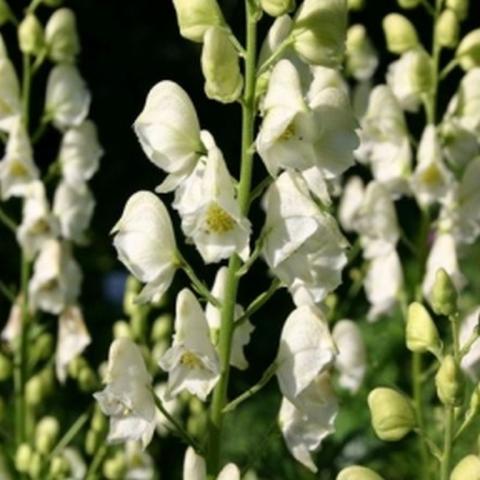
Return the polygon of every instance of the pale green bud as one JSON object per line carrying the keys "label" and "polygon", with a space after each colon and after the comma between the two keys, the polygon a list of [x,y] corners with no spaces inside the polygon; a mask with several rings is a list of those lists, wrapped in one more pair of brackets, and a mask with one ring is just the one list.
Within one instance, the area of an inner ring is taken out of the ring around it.
{"label": "pale green bud", "polygon": [[77,31],[75,12],[67,8],[61,8],[53,13],[46,26],[45,35],[45,39],[48,50],[49,58],[53,61],[59,63],[73,63],[80,50],[80,43]]}
{"label": "pale green bud", "polygon": [[99,447],[101,443],[103,440],[102,433],[93,430],[89,430],[86,435],[85,442],[85,450],[88,455],[93,455]]}
{"label": "pale green bud", "polygon": [[459,33],[460,29],[459,22],[457,16],[453,10],[445,9],[441,14],[438,20],[437,20],[435,33],[437,41],[442,47],[449,48],[454,48],[457,46],[459,39]]}
{"label": "pale green bud", "polygon": [[88,364],[85,358],[81,356],[77,356],[69,363],[68,368],[68,373],[71,378],[76,379],[78,378],[80,372],[84,367],[88,367]]}
{"label": "pale green bud", "polygon": [[113,458],[106,460],[103,466],[103,473],[105,477],[109,480],[117,480],[122,479],[124,475],[127,467],[125,457],[122,452],[118,451]]}
{"label": "pale green bud", "polygon": [[43,395],[46,396],[51,394],[55,391],[56,383],[56,378],[55,373],[53,368],[47,367],[40,372],[39,376],[42,383],[42,387]]}
{"label": "pale green bud", "polygon": [[431,91],[433,84],[433,70],[431,58],[427,52],[422,48],[418,48],[412,52],[411,71],[411,80],[413,89],[417,92],[424,93]]}
{"label": "pale green bud", "polygon": [[129,323],[123,320],[119,320],[114,323],[113,328],[113,335],[115,339],[122,338],[127,338],[132,339],[133,336],[131,330]]}
{"label": "pale green bud", "polygon": [[423,305],[417,302],[415,302],[409,305],[406,326],[406,340],[407,348],[413,352],[424,353],[428,351],[436,355],[440,354],[442,346],[437,329],[430,315]]}
{"label": "pale green bud", "polygon": [[400,7],[404,9],[412,9],[417,7],[421,2],[421,0],[397,0]]}
{"label": "pale green bud", "polygon": [[36,56],[40,54],[44,47],[45,43],[43,28],[36,16],[33,14],[27,14],[27,15],[18,26],[18,32],[17,30],[19,47],[23,53]]}
{"label": "pale green bud", "polygon": [[172,315],[166,313],[156,318],[153,324],[151,332],[151,339],[153,343],[163,340],[169,337],[171,333],[173,320]]}
{"label": "pale green bud", "polygon": [[372,470],[368,468],[360,466],[351,466],[344,469],[340,472],[336,478],[336,480],[382,480],[384,479]]}
{"label": "pale green bud", "polygon": [[456,57],[460,65],[463,69],[467,71],[471,69],[480,65],[480,29],[475,29],[467,34],[461,41],[457,49],[456,53]]}
{"label": "pale green bud", "polygon": [[85,367],[80,370],[77,380],[80,390],[84,392],[92,392],[98,387],[98,383],[97,378],[94,371],[89,367]]}
{"label": "pale green bud", "polygon": [[348,0],[348,10],[357,11],[362,10],[365,6],[365,0]]}
{"label": "pale green bud", "polygon": [[57,455],[52,458],[49,469],[50,476],[52,479],[63,478],[67,476],[70,472],[70,467],[68,462],[63,456]]}
{"label": "pale green bud", "polygon": [[195,42],[203,42],[204,34],[210,27],[217,26],[224,26],[225,22],[220,8],[216,0],[173,0],[181,35],[185,38]]}
{"label": "pale green bud", "polygon": [[12,19],[12,13],[10,8],[6,0],[0,0],[0,26],[4,25]]}
{"label": "pale green bud", "polygon": [[339,66],[343,60],[345,49],[345,42],[347,26],[347,4],[345,0],[304,0],[298,11],[293,24],[291,35],[294,41],[293,45],[298,55],[306,62],[310,64],[335,68]]}
{"label": "pale green bud", "polygon": [[43,333],[36,339],[32,349],[32,357],[37,361],[45,360],[51,357],[54,350],[54,340],[52,335],[48,333]]}
{"label": "pale green bud", "polygon": [[161,358],[163,356],[170,346],[170,342],[169,341],[165,339],[166,340],[162,340],[155,343],[152,349],[152,354],[151,352],[152,359],[157,365]]}
{"label": "pale green bud", "polygon": [[368,395],[368,403],[372,419],[372,425],[375,432],[380,439],[386,441],[396,441],[401,439],[411,431],[416,426],[415,413],[409,398],[393,389],[387,388],[376,388]]}
{"label": "pale green bud", "polygon": [[106,430],[107,426],[107,421],[106,417],[98,406],[97,404],[91,420],[91,427],[94,431],[98,432],[102,432]]}
{"label": "pale green bud", "polygon": [[123,306],[124,312],[128,316],[130,316],[137,312],[141,307],[137,302],[136,304],[136,299],[141,289],[141,284],[134,276],[128,276],[125,287]]}
{"label": "pale green bud", "polygon": [[28,405],[35,406],[39,405],[42,401],[44,397],[44,392],[42,379],[40,375],[35,375],[26,382],[25,389],[25,395],[26,401]]}
{"label": "pale green bud", "polygon": [[227,33],[223,28],[217,27],[212,27],[205,32],[204,39],[204,43],[201,58],[201,64],[202,70],[205,80],[205,92],[207,97],[223,103],[230,103],[235,101],[240,97],[243,86],[243,78],[240,70],[238,54]]}
{"label": "pale green bud", "polygon": [[295,0],[260,0],[260,4],[262,9],[270,16],[277,17],[285,14],[291,11],[295,8]]}
{"label": "pale green bud", "polygon": [[63,4],[63,0],[43,0],[43,4],[47,6],[52,8],[56,8],[62,5]]}
{"label": "pale green bud", "polygon": [[383,29],[386,37],[387,47],[391,53],[400,54],[412,49],[418,47],[419,43],[418,37],[414,26],[406,17],[400,14],[393,13],[386,16],[383,20]]}
{"label": "pale green bud", "polygon": [[43,454],[47,454],[51,451],[55,444],[60,430],[60,426],[58,421],[56,418],[49,416],[42,418],[36,427],[35,434],[35,446],[36,450]]}
{"label": "pale green bud", "polygon": [[480,458],[475,455],[467,455],[457,464],[451,473],[450,480],[480,480]]}
{"label": "pale green bud", "polygon": [[467,16],[469,8],[469,0],[446,0],[446,7],[454,11],[460,21],[464,21]]}
{"label": "pale green bud", "polygon": [[433,285],[430,303],[435,314],[448,316],[457,312],[457,291],[450,277],[445,269],[441,268],[436,271],[434,286]]}
{"label": "pale green bud", "polygon": [[146,336],[148,325],[148,318],[142,311],[138,311],[132,315],[130,319],[130,325],[132,334],[134,339],[141,340]]}
{"label": "pale green bud", "polygon": [[25,473],[28,471],[32,455],[32,449],[29,444],[25,443],[21,443],[18,447],[16,451],[15,458],[15,467],[17,471],[21,473]]}
{"label": "pale green bud", "polygon": [[437,373],[435,379],[437,395],[440,400],[444,405],[457,406],[461,405],[464,391],[464,384],[463,375],[459,367],[455,361],[452,355],[447,355],[443,360]]}
{"label": "pale green bud", "polygon": [[347,54],[346,59],[346,68],[349,73],[358,80],[366,80],[372,77],[378,65],[378,57],[375,49],[369,39],[365,27],[359,24],[355,24],[350,27],[347,33],[346,46],[346,50]]}
{"label": "pale green bud", "polygon": [[43,462],[42,457],[40,453],[36,451],[32,453],[29,466],[28,471],[29,476],[34,479],[39,479],[42,472]]}
{"label": "pale green bud", "polygon": [[0,353],[0,382],[9,379],[12,373],[13,366],[11,360],[6,356]]}

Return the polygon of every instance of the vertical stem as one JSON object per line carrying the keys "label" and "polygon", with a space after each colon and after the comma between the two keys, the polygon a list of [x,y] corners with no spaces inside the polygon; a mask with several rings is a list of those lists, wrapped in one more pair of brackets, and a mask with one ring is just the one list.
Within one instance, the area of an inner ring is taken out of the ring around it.
{"label": "vertical stem", "polygon": [[427,100],[426,107],[427,122],[434,125],[436,123],[437,109],[437,101],[439,77],[439,70],[441,47],[436,40],[436,25],[441,11],[443,0],[436,0],[433,18],[432,50],[432,91]]}
{"label": "vertical stem", "polygon": [[445,423],[444,442],[444,446],[441,465],[441,469],[440,480],[448,480],[449,478],[451,458],[453,439],[454,415],[454,406],[445,406]]}
{"label": "vertical stem", "polygon": [[[221,377],[214,391],[210,414],[207,460],[209,474],[216,475],[219,470],[221,437],[223,425],[223,409],[227,402],[227,392],[229,380],[231,347],[234,328],[234,313],[238,289],[239,278],[235,275],[241,265],[241,259],[236,255],[230,258],[221,315],[221,324],[218,347],[220,360]],[[245,87],[242,105],[242,133],[240,177],[238,193],[238,200],[241,212],[244,216],[248,213],[251,185],[253,158],[254,123],[256,114],[255,101],[257,30],[256,8],[252,0],[246,0],[246,32]]]}

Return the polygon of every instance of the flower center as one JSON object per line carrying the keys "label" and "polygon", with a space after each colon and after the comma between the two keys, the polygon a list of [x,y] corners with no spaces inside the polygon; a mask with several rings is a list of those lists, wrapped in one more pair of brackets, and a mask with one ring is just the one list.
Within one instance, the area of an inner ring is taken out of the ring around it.
{"label": "flower center", "polygon": [[213,202],[208,208],[205,221],[207,230],[208,232],[219,233],[225,233],[232,230],[235,226],[235,222],[233,218],[223,209],[217,204]]}
{"label": "flower center", "polygon": [[46,233],[49,231],[49,226],[48,222],[44,219],[39,219],[33,224],[31,229],[31,233],[34,234],[38,235]]}
{"label": "flower center", "polygon": [[194,353],[190,352],[187,352],[182,355],[180,362],[183,365],[190,369],[199,369],[204,367],[203,363]]}
{"label": "flower center", "polygon": [[27,175],[28,171],[25,165],[21,162],[17,160],[13,160],[10,164],[9,166],[9,170],[12,176],[19,177],[23,177]]}
{"label": "flower center", "polygon": [[434,186],[435,185],[440,184],[442,179],[441,174],[437,166],[433,164],[426,169],[422,172],[422,180],[428,185]]}
{"label": "flower center", "polygon": [[281,135],[280,134],[279,140],[283,141],[287,141],[294,137],[296,133],[295,127],[293,123],[294,122],[290,123]]}

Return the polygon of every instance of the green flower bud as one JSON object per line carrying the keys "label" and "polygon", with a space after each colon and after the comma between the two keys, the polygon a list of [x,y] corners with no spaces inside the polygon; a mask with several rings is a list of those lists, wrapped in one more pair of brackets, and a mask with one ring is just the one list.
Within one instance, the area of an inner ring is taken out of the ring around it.
{"label": "green flower bud", "polygon": [[88,363],[84,357],[78,356],[71,361],[68,366],[68,373],[70,377],[74,379],[78,379],[78,376],[80,372],[84,367],[88,367]]}
{"label": "green flower bud", "polygon": [[91,421],[91,426],[92,430],[93,430],[100,433],[105,431],[107,427],[107,421],[106,417],[98,406],[99,405],[96,405]]}
{"label": "green flower bud", "polygon": [[443,360],[437,373],[435,379],[437,395],[440,400],[444,405],[455,406],[460,406],[463,400],[464,386],[463,374],[455,361],[452,355],[447,355]]}
{"label": "green flower bud", "polygon": [[440,354],[442,346],[437,329],[430,315],[423,305],[417,302],[415,302],[409,305],[406,326],[406,340],[407,348],[413,352],[424,353],[428,351],[436,355]]}
{"label": "green flower bud", "polygon": [[469,0],[446,0],[446,7],[454,11],[460,21],[464,21],[467,16],[469,8]]}
{"label": "green flower bud", "polygon": [[168,314],[163,314],[155,319],[152,327],[151,334],[151,342],[155,343],[169,337],[171,333],[172,329],[173,320],[172,315]]}
{"label": "green flower bud", "polygon": [[336,478],[336,480],[382,480],[384,479],[372,470],[368,468],[360,466],[353,466],[346,468],[341,471]]}
{"label": "green flower bud", "polygon": [[89,367],[85,367],[80,370],[77,380],[80,390],[87,393],[94,391],[98,387],[98,383],[97,378],[94,371]]}
{"label": "green flower bud", "polygon": [[421,0],[397,0],[400,7],[404,9],[412,9],[417,7],[421,2]]}
{"label": "green flower bud", "polygon": [[27,14],[27,15],[18,26],[18,32],[17,30],[19,47],[23,53],[36,56],[40,54],[45,44],[43,28],[36,16],[33,14]]}
{"label": "green flower bud", "polygon": [[432,289],[431,300],[430,302],[433,310],[437,315],[449,316],[457,312],[457,291],[448,273],[442,268],[437,270],[435,277],[435,281]]}
{"label": "green flower bud", "polygon": [[475,29],[467,34],[461,41],[457,49],[456,53],[456,57],[460,65],[463,69],[467,71],[471,69],[480,65],[480,29]]}
{"label": "green flower bud", "polygon": [[32,449],[29,444],[25,443],[21,443],[18,447],[16,451],[15,458],[15,467],[18,472],[22,473],[26,473],[29,467],[32,455]]}
{"label": "green flower bud", "polygon": [[60,429],[59,423],[57,419],[51,416],[47,416],[42,418],[36,427],[35,434],[35,446],[36,450],[43,454],[47,455],[51,451],[55,444],[57,440]]}
{"label": "green flower bud", "polygon": [[291,11],[295,8],[295,0],[260,0],[260,4],[262,9],[270,16],[277,17],[285,14]]}
{"label": "green flower bud", "polygon": [[141,340],[146,337],[148,326],[148,318],[142,311],[138,311],[130,317],[130,325],[132,334],[134,339]]}
{"label": "green flower bud", "polygon": [[43,4],[46,6],[53,8],[56,8],[62,5],[63,4],[63,0],[43,0]]}
{"label": "green flower bud", "polygon": [[11,360],[6,356],[0,353],[0,382],[9,379],[11,376],[13,367],[12,364]]}
{"label": "green flower bud", "polygon": [[10,8],[6,0],[0,0],[0,26],[2,26],[8,22],[12,19],[12,13]]}
{"label": "green flower bud", "polygon": [[25,389],[25,395],[26,401],[28,405],[35,406],[39,405],[42,401],[44,397],[44,392],[42,379],[40,375],[35,375],[26,382]]}
{"label": "green flower bud", "polygon": [[480,480],[480,458],[475,455],[467,455],[457,464],[451,473],[450,480]]}
{"label": "green flower bud", "polygon": [[170,342],[166,340],[163,340],[158,342],[154,345],[151,353],[152,357],[152,361],[156,364],[157,364],[168,349],[170,345]]}
{"label": "green flower bud", "polygon": [[28,471],[29,476],[34,479],[39,479],[42,472],[43,462],[42,455],[38,452],[33,452],[31,456]]}
{"label": "green flower bud", "polygon": [[65,8],[61,8],[53,13],[46,26],[45,35],[45,40],[47,45],[49,58],[53,61],[59,63],[73,63],[80,50],[80,43],[77,31],[76,18],[72,10]]}
{"label": "green flower bud", "polygon": [[296,52],[304,61],[310,64],[336,68],[343,60],[345,49],[345,41],[347,26],[347,6],[345,0],[305,0],[299,9],[293,24],[291,35]]}
{"label": "green flower bud", "polygon": [[48,333],[43,333],[36,339],[32,349],[32,357],[37,361],[45,360],[51,357],[54,350],[54,340],[52,335]]}
{"label": "green flower bud", "polygon": [[431,58],[427,52],[422,48],[418,48],[412,52],[411,77],[412,86],[415,91],[421,93],[427,93],[431,91],[433,86],[433,71]]}
{"label": "green flower bud", "polygon": [[173,0],[181,35],[186,38],[192,41],[202,43],[205,32],[211,27],[216,26],[224,26],[225,22],[220,8],[215,0]]}
{"label": "green flower bud", "polygon": [[85,442],[85,450],[87,454],[91,456],[92,455],[96,452],[100,445],[103,440],[102,435],[103,434],[93,430],[89,430],[86,435]]}
{"label": "green flower bud", "polygon": [[68,476],[70,472],[70,467],[68,462],[63,456],[57,455],[52,458],[49,469],[50,478],[54,479],[63,478]]}
{"label": "green flower bud", "polygon": [[141,289],[141,284],[134,276],[128,276],[125,287],[123,306],[124,313],[128,316],[131,316],[137,312],[141,309],[141,304],[136,303],[136,299]]}
{"label": "green flower bud", "polygon": [[459,39],[459,34],[460,28],[458,19],[456,15],[453,10],[445,9],[441,14],[436,24],[435,34],[438,42],[442,47],[449,48],[454,48],[457,46]]}
{"label": "green flower bud", "polygon": [[418,37],[414,26],[405,16],[394,13],[386,16],[383,20],[383,27],[386,38],[387,46],[388,49],[391,53],[400,54],[412,49],[418,47],[419,43]]}
{"label": "green flower bud", "polygon": [[415,413],[409,398],[398,392],[389,388],[376,388],[368,395],[368,403],[372,419],[372,425],[378,437],[385,441],[396,441],[401,439],[411,431],[416,426]]}
{"label": "green flower bud", "polygon": [[354,77],[359,80],[365,80],[371,78],[375,71],[378,65],[378,58],[375,49],[369,39],[365,27],[359,24],[355,24],[350,27],[347,33],[346,48],[347,55],[346,60],[346,67],[348,72]]}
{"label": "green flower bud", "polygon": [[103,466],[103,473],[105,477],[109,480],[118,480],[123,478],[127,468],[125,456],[122,452],[118,451],[113,458],[106,460]]}
{"label": "green flower bud", "polygon": [[348,10],[354,11],[358,11],[363,9],[365,6],[365,0],[348,0]]}
{"label": "green flower bud", "polygon": [[226,31],[219,27],[212,27],[205,32],[204,39],[204,44],[201,57],[201,65],[203,74],[205,78],[205,92],[207,97],[223,103],[230,103],[235,101],[240,97],[243,86],[243,78],[240,70],[238,54]]}
{"label": "green flower bud", "polygon": [[47,367],[41,371],[39,375],[42,383],[42,387],[43,395],[47,396],[54,393],[56,385],[56,378],[55,373],[53,368]]}
{"label": "green flower bud", "polygon": [[113,328],[113,335],[115,339],[122,338],[127,338],[132,339],[132,334],[130,326],[126,321],[122,320],[119,320],[114,323]]}

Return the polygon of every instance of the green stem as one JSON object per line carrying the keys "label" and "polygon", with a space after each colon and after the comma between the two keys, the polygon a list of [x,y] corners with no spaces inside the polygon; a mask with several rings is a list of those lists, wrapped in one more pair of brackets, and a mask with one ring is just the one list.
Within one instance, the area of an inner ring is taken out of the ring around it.
{"label": "green stem", "polygon": [[104,441],[96,452],[90,465],[84,480],[96,480],[96,474],[108,452],[108,444]]}
{"label": "green stem", "polygon": [[287,49],[292,45],[294,41],[293,37],[287,37],[277,48],[272,54],[260,67],[258,71],[258,76],[262,75],[265,72],[275,63],[278,61],[285,51]]}
{"label": "green stem", "polygon": [[2,222],[10,231],[16,235],[17,226],[14,220],[6,213],[0,208],[0,222]]}
{"label": "green stem", "polygon": [[[214,475],[218,474],[220,459],[220,449],[224,415],[223,410],[227,402],[227,391],[229,381],[231,346],[234,329],[234,316],[238,287],[240,279],[236,274],[241,265],[241,259],[236,255],[230,258],[225,288],[225,295],[221,311],[221,323],[218,346],[220,360],[221,376],[215,388],[210,411],[207,462],[209,474]],[[250,197],[253,161],[253,151],[251,147],[254,140],[254,122],[256,113],[255,100],[256,68],[257,34],[257,7],[252,0],[246,0],[246,32],[245,87],[242,105],[242,138],[240,179],[238,189],[238,201],[242,215],[247,215],[250,203]]]}
{"label": "green stem", "polygon": [[445,406],[445,424],[444,441],[444,445],[441,466],[441,471],[440,480],[448,480],[449,478],[451,458],[453,439],[454,417],[454,406]]}
{"label": "green stem", "polygon": [[48,460],[52,459],[55,455],[63,450],[73,439],[78,433],[85,424],[89,418],[91,412],[86,412],[79,416],[76,420],[62,437],[54,448],[48,456],[47,459]]}
{"label": "green stem", "polygon": [[29,125],[30,109],[30,104],[31,84],[32,80],[31,61],[29,55],[25,54],[23,56],[23,68],[22,91],[22,108],[23,120],[25,128],[28,132]]}

